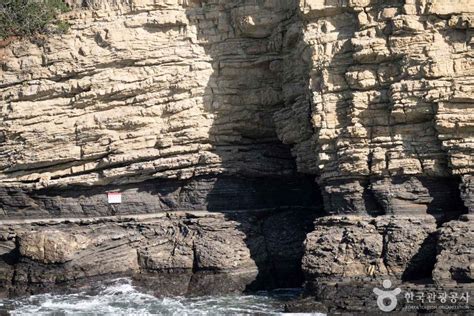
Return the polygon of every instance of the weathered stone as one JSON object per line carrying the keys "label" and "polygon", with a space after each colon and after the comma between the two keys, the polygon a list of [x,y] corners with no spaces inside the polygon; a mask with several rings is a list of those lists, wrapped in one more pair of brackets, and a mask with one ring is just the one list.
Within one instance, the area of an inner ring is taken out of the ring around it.
{"label": "weathered stone", "polygon": [[394,183],[389,179],[385,178],[385,179],[374,182],[371,186],[379,202],[384,208],[387,213],[401,212],[425,214],[427,213],[428,205],[432,202],[433,198],[430,196],[429,192],[417,178],[411,178],[406,181],[401,181],[398,183]]}
{"label": "weathered stone", "polygon": [[[363,205],[373,203],[372,194],[386,206],[386,201],[393,200],[394,206],[422,213],[431,208],[428,200],[437,201],[442,199],[429,190],[413,194],[416,203],[386,195],[393,185],[368,184],[375,177],[417,176],[438,177],[440,182],[450,181],[453,176],[471,174],[473,165],[472,114],[473,102],[472,81],[468,73],[472,73],[472,46],[465,41],[472,29],[467,21],[470,10],[466,1],[455,1],[449,5],[441,1],[419,1],[382,3],[374,1],[367,2],[330,1],[306,1],[301,3],[305,25],[298,42],[283,47],[283,51],[290,57],[284,60],[285,76],[282,87],[285,94],[295,93],[295,86],[306,87],[303,91],[285,100],[285,107],[276,113],[277,131],[281,141],[292,145],[299,171],[316,175],[326,200],[325,207],[328,213],[371,212],[371,208]],[[304,125],[295,123],[296,112],[300,115],[301,111],[312,119],[308,133],[295,133]],[[456,184],[446,192],[454,192]],[[437,35],[429,35],[433,30]]]}
{"label": "weathered stone", "polygon": [[[140,279],[145,277],[140,274],[156,275],[156,282],[169,279],[165,275],[179,273],[190,275],[189,280],[196,288],[189,293],[205,293],[205,283],[233,281],[229,291],[241,291],[252,284],[271,287],[277,285],[296,286],[301,280],[300,264],[303,253],[303,242],[307,233],[311,230],[315,214],[309,210],[289,210],[285,211],[248,211],[213,213],[200,211],[192,213],[181,212],[141,215],[118,218],[61,219],[25,222],[12,220],[0,223],[0,249],[6,249],[0,257],[0,283],[5,290],[2,295],[20,293],[36,286],[41,287],[83,279],[116,275],[131,275]],[[197,272],[226,273],[228,277],[195,277],[200,280],[191,281],[191,276]],[[273,235],[286,223],[297,223],[280,236]]]}
{"label": "weathered stone", "polygon": [[64,263],[73,259],[78,252],[87,248],[91,242],[89,237],[79,234],[73,232],[69,233],[65,233],[57,230],[42,230],[40,231],[31,231],[18,235],[19,251],[22,256],[44,263]]}
{"label": "weathered stone", "polygon": [[473,219],[472,215],[467,215],[460,221],[454,221],[446,223],[440,228],[437,246],[437,261],[433,271],[433,280],[439,284],[460,283],[458,284],[472,283],[474,280],[474,255],[472,251],[474,248],[474,232]]}
{"label": "weathered stone", "polygon": [[425,273],[430,273],[429,264],[433,265],[436,255],[434,234],[436,230],[436,222],[433,217],[425,215],[417,217],[383,216],[374,218],[362,216],[349,216],[345,217],[337,216],[324,217],[316,220],[314,231],[309,234],[305,242],[305,254],[303,258],[303,270],[307,277],[306,282],[316,282],[320,279],[351,279],[390,276],[400,279],[407,279],[431,277]]}
{"label": "weathered stone", "polygon": [[[71,7],[86,6],[86,10],[74,10],[63,17],[71,24],[69,33],[36,40],[14,41],[2,49],[0,84],[2,115],[0,123],[0,186],[33,190],[63,186],[137,183],[156,178],[183,180],[218,174],[258,177],[294,174],[295,168],[291,156],[295,157],[297,171],[315,176],[325,197],[332,194],[341,196],[324,205],[329,213],[374,212],[372,194],[379,200],[390,199],[379,195],[387,190],[377,184],[368,185],[373,177],[416,176],[446,178],[473,174],[472,127],[473,82],[470,76],[474,65],[471,61],[472,47],[467,40],[472,28],[468,22],[472,10],[461,0],[446,5],[439,1],[392,2],[384,5],[376,1],[273,1],[257,4],[246,1],[237,3],[194,2],[116,1],[92,0],[81,3],[69,1]],[[438,197],[425,192],[416,203],[419,212]],[[335,188],[334,184],[343,182],[351,188]]]}
{"label": "weathered stone", "polygon": [[[279,286],[299,285],[304,272],[307,289],[321,299],[334,299],[334,305],[345,309],[357,299],[363,308],[376,303],[363,301],[382,277],[400,282],[423,278],[442,284],[472,282],[472,234],[470,221],[451,221],[436,231],[436,225],[473,209],[474,137],[474,87],[472,53],[473,12],[468,0],[445,1],[433,0],[379,1],[375,0],[237,1],[67,0],[74,10],[63,17],[72,25],[66,34],[1,42],[0,57],[0,218],[25,218],[23,223],[0,225],[0,280],[2,294],[14,293],[21,286],[43,285],[116,274],[133,274],[137,279],[152,275],[157,289],[169,280],[164,274],[183,270],[170,293],[181,295],[211,287],[216,291],[241,291],[260,281]],[[317,219],[313,230],[311,215],[294,212],[248,214],[248,211],[212,214],[204,212],[255,209],[321,209],[334,216]],[[105,198],[108,191],[122,191],[124,203],[110,206]],[[201,211],[178,215],[165,212],[178,210]],[[51,222],[38,224],[37,217],[50,218]],[[222,272],[227,276],[218,279],[211,275]],[[143,214],[138,217],[119,219],[130,214]],[[281,284],[286,278],[295,284]],[[79,222],[75,217],[90,217]]]}
{"label": "weathered stone", "polygon": [[463,200],[465,205],[470,213],[474,213],[474,177],[470,175],[466,175],[462,177],[462,182],[460,186],[461,194]]}
{"label": "weathered stone", "polygon": [[305,254],[303,258],[303,271],[307,274],[306,281],[315,280],[321,277],[351,277],[363,275],[371,276],[372,274],[383,275],[387,273],[382,258],[383,240],[383,236],[378,233],[373,221],[364,217],[334,217],[332,216],[319,219],[315,222],[315,230],[309,234],[305,242]]}

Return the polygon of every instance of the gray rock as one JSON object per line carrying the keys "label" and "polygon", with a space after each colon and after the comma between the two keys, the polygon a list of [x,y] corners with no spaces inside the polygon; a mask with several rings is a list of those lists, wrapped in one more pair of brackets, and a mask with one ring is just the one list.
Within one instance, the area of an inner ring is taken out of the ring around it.
{"label": "gray rock", "polygon": [[[114,275],[130,275],[139,280],[150,282],[167,282],[173,279],[172,275],[190,275],[187,282],[194,287],[185,293],[204,293],[207,286],[215,283],[214,291],[224,290],[228,281],[230,291],[242,291],[248,288],[273,287],[279,285],[296,286],[302,282],[300,264],[303,253],[303,242],[307,233],[311,230],[315,214],[310,209],[279,211],[245,211],[217,213],[199,211],[193,213],[179,212],[150,215],[139,215],[124,217],[91,218],[82,220],[66,219],[35,221],[28,223],[9,221],[0,226],[0,249],[6,249],[0,259],[0,283],[4,289],[3,295],[12,295],[41,288],[83,280]],[[292,229],[280,229],[293,222]],[[175,287],[171,292],[181,293],[185,287],[181,290]]]}

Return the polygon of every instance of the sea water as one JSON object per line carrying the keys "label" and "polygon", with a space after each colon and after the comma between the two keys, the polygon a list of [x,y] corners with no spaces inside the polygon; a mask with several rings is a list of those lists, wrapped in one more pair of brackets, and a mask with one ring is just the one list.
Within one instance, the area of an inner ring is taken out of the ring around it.
{"label": "sea water", "polygon": [[0,300],[0,314],[25,315],[177,315],[181,316],[188,315],[276,315],[283,312],[285,302],[297,297],[300,293],[298,289],[285,289],[259,292],[249,295],[242,294],[238,295],[207,296],[195,297],[167,297],[159,298],[141,291],[132,285],[132,280],[125,278],[119,278],[105,284],[98,284],[95,292],[84,292],[69,294],[40,294],[22,298],[7,300]]}

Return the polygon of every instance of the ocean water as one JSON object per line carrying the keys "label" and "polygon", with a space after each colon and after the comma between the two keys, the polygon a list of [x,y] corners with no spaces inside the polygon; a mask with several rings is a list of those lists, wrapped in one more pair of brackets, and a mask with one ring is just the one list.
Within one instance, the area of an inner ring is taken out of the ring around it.
{"label": "ocean water", "polygon": [[190,315],[277,315],[283,313],[284,303],[299,295],[299,289],[288,289],[260,292],[250,295],[236,295],[189,297],[168,297],[160,298],[141,292],[132,285],[132,280],[125,278],[119,278],[105,284],[99,284],[96,291],[92,293],[85,292],[70,294],[42,294],[11,300],[0,300],[0,314],[23,315],[177,315],[181,316]]}

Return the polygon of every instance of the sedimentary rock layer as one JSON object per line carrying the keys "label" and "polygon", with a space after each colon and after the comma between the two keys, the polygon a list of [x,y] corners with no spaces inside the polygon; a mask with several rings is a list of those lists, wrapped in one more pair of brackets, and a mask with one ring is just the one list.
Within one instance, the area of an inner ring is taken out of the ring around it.
{"label": "sedimentary rock layer", "polygon": [[[250,1],[157,2],[153,1],[68,1],[74,10],[66,18],[71,25],[69,33],[14,42],[2,49],[0,83],[2,114],[0,125],[0,179],[2,186],[36,189],[69,185],[99,185],[139,182],[154,178],[183,180],[198,176],[225,173],[252,176],[285,175],[295,173],[295,166],[288,147],[280,143],[289,144],[299,172],[314,175],[322,187],[326,210],[331,213],[414,210],[420,204],[430,204],[424,190],[433,200],[438,198],[424,183],[412,184],[420,176],[451,184],[440,194],[459,197],[456,187],[470,187],[469,176],[473,172],[472,7],[460,0],[445,4],[441,1],[389,1],[363,0],[326,2],[322,1],[267,1],[261,4]],[[421,195],[395,208],[377,202],[389,190],[394,176],[405,180],[403,195]],[[470,190],[464,190],[463,197],[468,208],[472,209]]]}
{"label": "sedimentary rock layer", "polygon": [[[394,176],[404,176],[407,181],[417,175],[440,178],[453,176],[460,183],[459,175],[472,174],[474,163],[473,123],[474,115],[472,28],[473,6],[469,1],[379,1],[361,0],[329,1],[301,1],[302,23],[289,28],[284,43],[286,77],[282,84],[286,106],[275,115],[280,138],[286,143],[291,144],[300,171],[317,174],[326,198],[326,209],[333,212],[346,211],[373,211],[381,206],[390,212],[384,205],[374,206],[372,192],[380,196],[380,178],[389,183]],[[307,117],[305,130],[293,128],[300,117]],[[418,193],[407,190],[406,195]],[[420,190],[430,190],[422,185]],[[400,205],[397,212],[405,208]],[[383,189],[390,190],[390,184]],[[413,207],[406,203],[408,209]]]}
{"label": "sedimentary rock layer", "polygon": [[[39,188],[60,185],[90,185],[138,182],[151,178],[180,179],[219,173],[257,175],[279,175],[292,174],[294,167],[288,148],[277,139],[272,117],[282,100],[276,65],[281,59],[270,35],[274,29],[289,13],[286,2],[274,2],[268,9],[250,4],[212,2],[188,4],[179,2],[140,1],[102,9],[99,2],[94,1],[99,10],[75,10],[67,18],[71,26],[67,34],[16,42],[2,49],[2,72],[0,76],[0,89],[2,104],[1,132],[0,179],[3,185]],[[257,10],[259,15],[266,15],[267,25],[254,26],[245,22],[251,12]]]}
{"label": "sedimentary rock layer", "polygon": [[[240,178],[236,177],[222,176],[220,177],[198,177],[182,180],[166,179],[150,180],[134,184],[95,186],[88,187],[72,186],[61,188],[48,188],[37,190],[14,188],[0,188],[0,203],[3,209],[0,218],[6,218],[85,217],[153,213],[168,211],[197,210],[222,211],[253,209],[297,208],[309,208],[315,210],[321,210],[321,200],[316,193],[317,186],[311,178],[303,177]],[[117,192],[121,191],[121,203],[109,204],[107,192]]]}
{"label": "sedimentary rock layer", "polygon": [[[302,256],[307,288],[321,298],[338,296],[343,302],[354,289],[341,286],[325,293],[323,284],[363,282],[369,291],[381,277],[410,281],[422,277],[440,284],[472,282],[472,218],[440,224],[474,209],[474,98],[473,7],[470,0],[373,0],[237,1],[67,0],[74,10],[63,17],[71,24],[68,33],[20,40],[0,49],[0,216],[4,218],[25,217],[86,217],[168,212],[172,210],[297,209],[323,209],[334,217],[318,218],[310,230],[297,226],[312,222],[312,212],[270,213],[260,216],[198,215],[169,215],[144,221],[118,218],[39,224],[34,222],[1,225],[1,277],[7,288],[16,284],[50,283],[114,273],[140,274],[173,269],[248,272],[271,270],[278,276],[287,276],[280,266],[295,272]],[[121,190],[124,201],[121,205],[108,205],[106,193]],[[244,282],[235,282],[238,289],[255,278],[247,275]],[[301,246],[305,233],[310,231],[303,250]]]}
{"label": "sedimentary rock layer", "polygon": [[[228,291],[242,291],[256,284],[260,287],[293,286],[300,284],[302,276],[300,265],[306,233],[312,230],[315,213],[308,211],[248,211],[219,213],[199,212],[178,212],[118,217],[108,217],[84,219],[15,221],[2,221],[0,227],[0,283],[3,296],[38,290],[45,287],[66,285],[76,280],[104,276],[129,274],[144,282],[157,282],[162,278],[167,279],[169,288],[156,293],[163,295],[169,291],[174,295],[190,294],[185,291],[194,273],[222,274],[215,277],[234,280],[233,286],[229,286]],[[184,281],[174,294],[171,284],[180,283],[165,275],[178,271]],[[206,276],[212,285],[212,276]]]}

